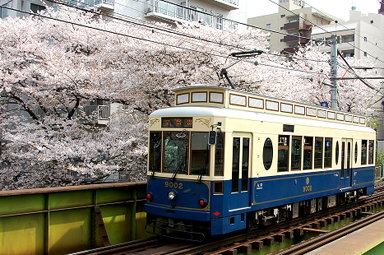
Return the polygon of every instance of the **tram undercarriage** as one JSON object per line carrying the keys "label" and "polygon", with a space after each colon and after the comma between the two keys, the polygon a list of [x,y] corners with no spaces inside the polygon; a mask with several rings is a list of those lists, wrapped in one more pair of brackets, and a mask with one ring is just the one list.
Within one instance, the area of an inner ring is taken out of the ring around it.
{"label": "tram undercarriage", "polygon": [[253,212],[247,214],[248,225],[247,225],[249,229],[253,229],[257,228],[261,226],[267,226],[279,223],[285,221],[301,217],[328,209],[336,206],[345,204],[357,201],[360,197],[366,194],[366,189],[360,189],[358,190],[350,191],[328,196],[297,202],[290,204],[285,205],[275,208],[270,208]]}

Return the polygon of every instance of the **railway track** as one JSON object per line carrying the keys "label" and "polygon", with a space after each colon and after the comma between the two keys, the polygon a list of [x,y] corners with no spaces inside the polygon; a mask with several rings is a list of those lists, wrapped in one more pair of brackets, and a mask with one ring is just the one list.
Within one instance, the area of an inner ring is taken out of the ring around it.
{"label": "railway track", "polygon": [[[218,239],[214,238],[208,241],[202,243],[190,242],[182,242],[168,239],[154,238],[108,246],[86,251],[75,253],[72,255],[99,254],[137,254],[141,255],[158,254],[167,254],[171,255],[186,254],[237,254],[238,252],[246,254],[250,254],[252,249],[260,250],[264,246],[273,245],[274,242],[282,242],[286,239],[300,238],[306,231],[321,233],[316,237],[277,252],[273,254],[301,254],[317,248],[346,234],[352,232],[377,220],[384,218],[384,211],[373,214],[370,211],[375,208],[384,206],[384,186],[375,188],[375,194],[369,197],[364,198],[355,203],[336,208],[279,224],[235,235],[222,236]],[[322,230],[321,227],[332,224],[349,217],[357,218],[363,216],[362,219],[358,220],[332,231]]]}

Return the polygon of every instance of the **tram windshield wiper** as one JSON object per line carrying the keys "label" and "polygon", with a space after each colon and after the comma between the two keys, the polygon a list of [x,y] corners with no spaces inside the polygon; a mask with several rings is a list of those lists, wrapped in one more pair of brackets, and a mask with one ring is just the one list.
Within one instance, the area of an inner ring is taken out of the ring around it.
{"label": "tram windshield wiper", "polygon": [[179,171],[180,167],[177,167],[175,170],[171,179],[171,182],[174,182],[176,178],[176,176]]}

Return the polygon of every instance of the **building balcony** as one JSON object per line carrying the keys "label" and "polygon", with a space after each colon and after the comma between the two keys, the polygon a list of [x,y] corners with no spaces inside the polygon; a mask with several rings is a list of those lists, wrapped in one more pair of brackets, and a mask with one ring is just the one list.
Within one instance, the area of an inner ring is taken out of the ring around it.
{"label": "building balcony", "polygon": [[284,42],[289,42],[298,41],[299,39],[298,35],[286,35],[288,36],[284,36]]}
{"label": "building balcony", "polygon": [[292,22],[284,24],[284,30],[299,29],[299,23],[298,21],[296,22]]}
{"label": "building balcony", "polygon": [[300,38],[299,41],[300,44],[303,45],[307,44],[310,40],[311,39],[304,38]]}
{"label": "building balcony", "polygon": [[218,6],[227,10],[232,10],[239,9],[239,0],[202,0],[202,1]]}
{"label": "building balcony", "polygon": [[114,10],[114,0],[95,0],[94,4],[95,6],[96,7],[100,9],[109,10],[109,11]]}
{"label": "building balcony", "polygon": [[288,54],[292,53],[293,54],[297,52],[298,48],[299,47],[290,47],[288,48],[284,48],[284,50],[280,53],[285,54],[283,53]]}
{"label": "building balcony", "polygon": [[145,17],[162,21],[166,20],[172,23],[188,21],[193,21],[198,22],[204,25],[219,29],[225,29],[234,30],[238,28],[238,23],[225,20],[223,18],[221,15],[216,15],[216,16],[205,13],[200,12],[197,10],[191,10],[191,8],[185,8],[176,4],[166,2],[159,0],[150,0],[148,3],[145,14]]}

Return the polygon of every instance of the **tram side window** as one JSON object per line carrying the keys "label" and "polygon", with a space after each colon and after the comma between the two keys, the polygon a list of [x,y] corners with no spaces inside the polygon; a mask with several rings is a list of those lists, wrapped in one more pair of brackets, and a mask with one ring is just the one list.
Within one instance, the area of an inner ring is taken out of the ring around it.
{"label": "tram side window", "polygon": [[189,137],[188,133],[179,132],[164,132],[164,158],[163,171],[171,173],[177,173],[188,174],[188,163],[189,141]]}
{"label": "tram side window", "polygon": [[216,150],[215,153],[215,176],[223,176],[224,174],[224,133],[219,132],[217,136]]}
{"label": "tram side window", "polygon": [[291,170],[301,170],[301,151],[302,137],[297,137],[293,136],[292,138],[291,155]]}
{"label": "tram side window", "polygon": [[289,136],[285,136],[281,135],[279,136],[278,151],[278,172],[288,171],[289,153]]}
{"label": "tram side window", "polygon": [[335,156],[335,160],[336,166],[338,164],[339,160],[339,143],[340,142],[336,141],[336,147]]}
{"label": "tram side window", "polygon": [[303,168],[306,169],[312,169],[312,164],[313,146],[313,137],[304,137],[304,157]]}
{"label": "tram side window", "polygon": [[263,151],[263,160],[264,166],[266,170],[269,170],[272,164],[273,154],[273,149],[272,140],[269,138],[268,137],[265,141]]}
{"label": "tram side window", "polygon": [[239,173],[240,153],[240,139],[239,137],[235,137],[234,139],[233,137],[233,152],[232,161],[233,159],[232,166],[232,187],[231,191],[234,192],[238,192],[239,190]]}
{"label": "tram side window", "polygon": [[374,142],[375,141],[371,140],[369,142],[369,164],[373,164],[374,160]]}
{"label": "tram side window", "polygon": [[367,163],[367,140],[362,140],[361,153],[361,163],[362,165],[366,165]]}
{"label": "tram side window", "polygon": [[315,137],[315,144],[314,167],[317,168],[322,168],[323,162],[323,138],[321,138],[317,137],[316,139]]}
{"label": "tram side window", "polygon": [[332,142],[333,144],[332,138],[325,138],[325,142],[324,157],[324,168],[331,168],[332,166]]}
{"label": "tram side window", "polygon": [[209,175],[209,150],[210,146],[208,144],[208,133],[192,133],[191,156],[191,174],[194,175]]}
{"label": "tram side window", "polygon": [[149,145],[150,143],[149,150],[149,170],[152,171],[161,171],[161,164],[162,136],[161,132],[151,132],[150,135],[150,140]]}
{"label": "tram side window", "polygon": [[241,191],[247,191],[248,189],[248,184],[249,166],[249,161],[250,147],[249,142],[250,144],[250,139],[248,138],[243,138],[243,148],[242,167],[242,180]]}

